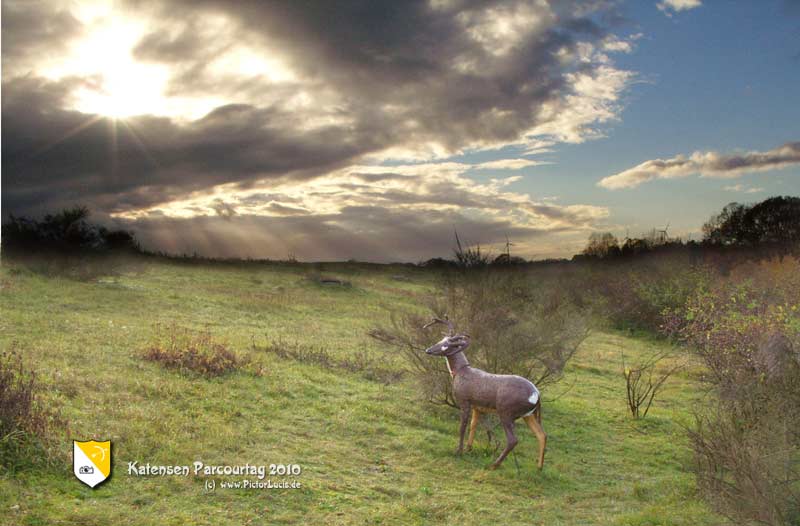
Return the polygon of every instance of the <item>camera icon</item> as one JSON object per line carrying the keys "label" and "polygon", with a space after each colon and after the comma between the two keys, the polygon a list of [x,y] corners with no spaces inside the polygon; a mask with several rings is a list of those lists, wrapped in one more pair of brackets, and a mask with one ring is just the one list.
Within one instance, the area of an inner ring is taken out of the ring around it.
{"label": "camera icon", "polygon": [[93,474],[95,469],[91,466],[82,466],[80,467],[79,468],[79,474]]}

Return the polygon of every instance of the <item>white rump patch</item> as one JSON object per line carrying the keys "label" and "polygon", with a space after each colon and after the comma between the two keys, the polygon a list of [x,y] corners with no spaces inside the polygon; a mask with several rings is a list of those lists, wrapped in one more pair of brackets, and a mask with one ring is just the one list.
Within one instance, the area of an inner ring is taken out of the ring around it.
{"label": "white rump patch", "polygon": [[[539,400],[539,392],[537,388],[531,384],[533,391],[531,395],[529,396],[528,400],[531,404],[536,405]],[[535,408],[527,413],[521,416],[526,417],[531,415],[535,412]]]}

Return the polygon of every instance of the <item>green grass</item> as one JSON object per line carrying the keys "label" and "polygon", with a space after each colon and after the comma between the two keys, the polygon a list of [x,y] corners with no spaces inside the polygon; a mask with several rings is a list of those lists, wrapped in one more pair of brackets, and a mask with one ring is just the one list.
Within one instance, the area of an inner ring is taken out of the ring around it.
{"label": "green grass", "polygon": [[[193,264],[146,258],[119,275],[86,282],[43,276],[6,262],[0,268],[0,343],[4,349],[14,340],[47,386],[46,399],[61,406],[72,428],[61,444],[61,463],[55,468],[34,468],[0,476],[0,522],[15,524],[439,524],[566,524],[697,525],[722,523],[696,496],[684,426],[691,422],[690,410],[703,396],[692,369],[674,376],[644,421],[632,421],[626,413],[624,380],[620,371],[620,347],[631,360],[660,343],[613,333],[594,333],[582,346],[561,382],[544,390],[544,426],[550,437],[544,471],[535,470],[536,440],[521,424],[517,427],[521,441],[512,457],[497,471],[485,470],[494,455],[482,430],[473,452],[456,458],[458,412],[422,403],[410,377],[386,386],[340,369],[332,371],[253,350],[250,344],[280,339],[323,347],[335,355],[367,351],[401,367],[399,359],[365,333],[387,319],[386,305],[420,308],[420,295],[431,289],[432,277],[420,269],[349,264],[328,265],[316,270],[348,280],[353,287],[324,286],[307,279],[310,266]],[[252,363],[242,371],[210,380],[165,369],[140,357],[153,335],[156,323],[207,329]],[[218,464],[294,463],[302,466],[303,490],[205,490],[201,477],[135,477],[127,475],[127,462],[189,465],[195,460]],[[89,489],[72,476],[71,439],[112,439],[115,475],[96,490]]]}

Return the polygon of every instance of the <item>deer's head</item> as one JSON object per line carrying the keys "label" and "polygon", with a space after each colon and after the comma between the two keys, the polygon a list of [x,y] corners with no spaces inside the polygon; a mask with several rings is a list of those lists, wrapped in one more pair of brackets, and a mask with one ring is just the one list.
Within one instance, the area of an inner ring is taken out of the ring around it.
{"label": "deer's head", "polygon": [[436,356],[450,356],[459,352],[466,350],[470,343],[470,339],[468,335],[457,335],[453,336],[447,336],[424,351],[429,355]]}
{"label": "deer's head", "polygon": [[455,330],[451,321],[446,318],[444,320],[435,318],[429,323],[422,328],[426,328],[438,323],[444,324],[448,326],[448,334],[441,340],[424,351],[429,355],[436,356],[450,356],[463,351],[470,345],[470,337],[466,334],[455,334]]}

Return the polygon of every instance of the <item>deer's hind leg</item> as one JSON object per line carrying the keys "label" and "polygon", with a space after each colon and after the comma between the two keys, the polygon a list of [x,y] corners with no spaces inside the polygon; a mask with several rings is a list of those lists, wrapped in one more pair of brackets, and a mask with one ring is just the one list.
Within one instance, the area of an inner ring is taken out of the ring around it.
{"label": "deer's hind leg", "polygon": [[477,426],[480,420],[481,414],[476,407],[472,407],[471,419],[469,429],[469,433],[466,445],[466,451],[471,451],[472,447]]}
{"label": "deer's hind leg", "polygon": [[507,442],[506,447],[494,463],[490,465],[490,469],[496,469],[503,461],[506,457],[514,448],[517,444],[518,440],[514,433],[514,419],[512,418],[501,416],[501,423],[505,431]]}
{"label": "deer's hind leg", "polygon": [[541,407],[539,407],[534,414],[523,417],[528,426],[535,436],[536,436],[539,443],[539,450],[538,467],[541,471],[543,467],[545,452],[547,437],[541,425]]}

